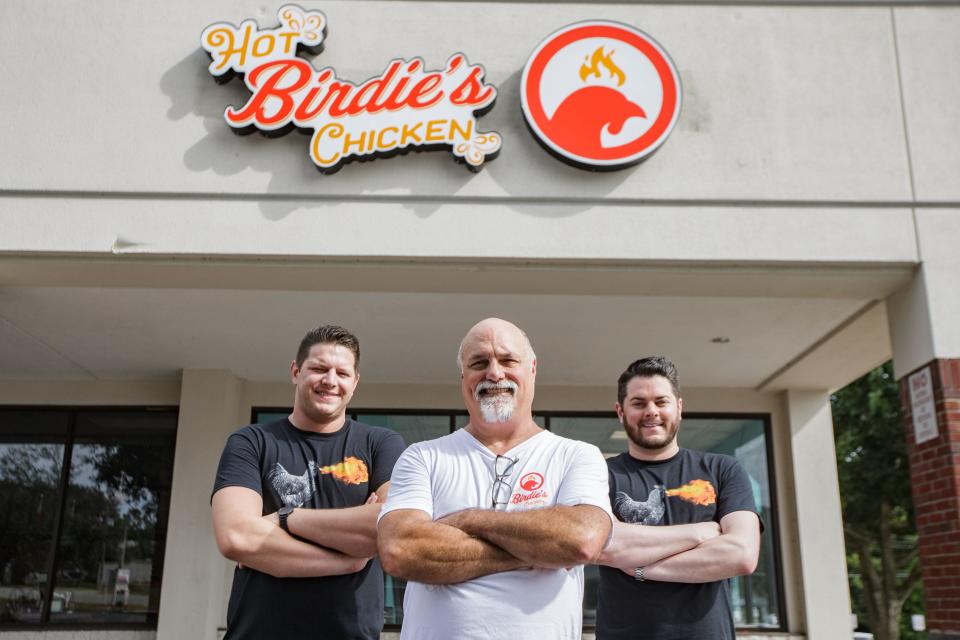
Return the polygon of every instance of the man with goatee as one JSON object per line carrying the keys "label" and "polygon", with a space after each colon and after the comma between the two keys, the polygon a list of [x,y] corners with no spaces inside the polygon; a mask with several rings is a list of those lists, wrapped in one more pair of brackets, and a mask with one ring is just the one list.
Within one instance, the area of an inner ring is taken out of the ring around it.
{"label": "man with goatee", "polygon": [[580,638],[584,563],[593,562],[606,543],[611,529],[606,468],[600,451],[592,445],[559,437],[539,427],[531,417],[537,361],[528,338],[517,326],[500,319],[487,319],[474,326],[462,341],[458,355],[462,393],[469,415],[469,425],[448,436],[411,445],[397,463],[379,523],[379,551],[385,572],[407,579],[401,638],[421,640],[572,640]]}
{"label": "man with goatee", "polygon": [[758,560],[761,526],[749,478],[736,458],[680,448],[676,440],[683,412],[676,367],[664,357],[650,357],[633,362],[619,378],[616,411],[628,437],[628,452],[608,460],[611,504],[616,518],[612,541],[599,558],[600,574],[596,636],[600,640],[735,640],[728,578],[754,572]]}

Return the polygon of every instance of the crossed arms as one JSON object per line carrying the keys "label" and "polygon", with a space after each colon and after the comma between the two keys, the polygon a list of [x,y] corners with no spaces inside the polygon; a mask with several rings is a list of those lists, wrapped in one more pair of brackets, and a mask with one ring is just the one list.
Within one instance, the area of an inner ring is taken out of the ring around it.
{"label": "crossed arms", "polygon": [[635,567],[644,567],[645,579],[653,581],[695,583],[711,582],[751,573],[755,570],[759,554],[760,536],[759,519],[755,513],[748,511],[735,511],[724,516],[718,524],[714,522],[667,526],[647,526],[615,522],[612,542],[599,556],[597,563],[619,569],[633,577]]}
{"label": "crossed arms", "polygon": [[212,500],[213,524],[218,547],[222,555],[241,564],[276,577],[312,577],[353,573],[362,569],[376,552],[376,520],[389,486],[388,482],[381,485],[368,503],[361,506],[339,509],[296,509],[288,518],[287,524],[291,532],[303,540],[298,540],[279,527],[276,513],[261,517],[263,506],[261,495],[254,490],[237,486],[224,487],[215,493]]}
{"label": "crossed arms", "polygon": [[595,560],[609,537],[611,519],[601,508],[589,505],[551,507],[517,512],[502,512],[483,509],[469,509],[451,514],[435,521],[425,512],[415,509],[399,509],[384,515],[379,524],[379,556],[385,571],[393,576],[431,584],[454,584],[493,573],[524,568],[558,568],[590,563]]}

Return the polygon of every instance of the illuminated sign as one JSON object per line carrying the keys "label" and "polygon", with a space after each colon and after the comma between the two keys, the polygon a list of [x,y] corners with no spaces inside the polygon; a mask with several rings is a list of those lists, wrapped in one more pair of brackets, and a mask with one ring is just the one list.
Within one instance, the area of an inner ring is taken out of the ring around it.
{"label": "illuminated sign", "polygon": [[254,20],[245,20],[237,27],[227,23],[212,24],[201,33],[201,47],[211,56],[209,71],[219,83],[227,82],[239,74],[252,95],[242,107],[227,107],[223,117],[235,133],[245,134],[257,131],[274,138],[296,129],[312,134],[308,154],[322,173],[333,173],[348,161],[386,157],[415,150],[449,149],[455,158],[475,172],[499,153],[502,137],[496,132],[479,132],[477,119],[493,107],[497,94],[496,87],[484,83],[484,67],[470,64],[463,53],[453,53],[441,70],[427,70],[422,58],[392,59],[379,76],[357,83],[339,78],[332,67],[317,69],[300,54],[320,54],[326,34],[326,18],[321,12],[305,10],[295,5],[285,5],[278,10],[279,27],[262,31]]}
{"label": "illuminated sign", "polygon": [[643,161],[663,144],[678,120],[681,102],[681,88],[679,74],[665,50],[646,34],[628,25],[604,21],[591,21],[569,25],[548,36],[532,53],[523,71],[521,82],[521,103],[526,122],[538,142],[549,152],[569,164],[589,170],[616,170]]}

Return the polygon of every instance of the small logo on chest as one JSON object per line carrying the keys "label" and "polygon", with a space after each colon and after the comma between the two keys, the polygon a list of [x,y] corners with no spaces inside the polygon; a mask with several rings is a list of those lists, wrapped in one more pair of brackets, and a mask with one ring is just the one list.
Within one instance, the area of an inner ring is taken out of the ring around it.
{"label": "small logo on chest", "polygon": [[537,472],[529,472],[520,478],[518,485],[521,490],[514,493],[511,498],[511,503],[515,505],[528,505],[532,506],[539,505],[546,503],[548,496],[547,490],[542,489],[544,482],[544,476]]}

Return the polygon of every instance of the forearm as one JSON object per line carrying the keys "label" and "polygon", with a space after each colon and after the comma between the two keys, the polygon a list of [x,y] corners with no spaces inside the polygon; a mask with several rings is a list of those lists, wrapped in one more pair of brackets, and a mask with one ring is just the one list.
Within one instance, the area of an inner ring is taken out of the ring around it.
{"label": "forearm", "polygon": [[719,526],[714,522],[667,526],[651,526],[625,523],[617,521],[614,524],[612,540],[597,559],[597,563],[627,571],[639,566],[647,566],[658,561],[691,549],[719,534]]}
{"label": "forearm", "polygon": [[654,581],[693,583],[707,583],[752,573],[756,565],[756,557],[751,555],[749,547],[735,536],[722,535],[716,538],[706,541],[696,547],[645,566],[644,572],[646,579]]}
{"label": "forearm", "polygon": [[295,509],[287,519],[287,526],[294,535],[357,558],[369,558],[377,553],[377,537],[376,520],[382,505],[376,503],[354,507],[338,509]]}
{"label": "forearm", "polygon": [[441,520],[473,536],[482,539],[505,550],[528,565],[544,568],[561,568],[594,562],[609,538],[610,524],[609,516],[597,507],[583,505],[574,507],[562,506],[513,512],[472,509],[453,514]]}
{"label": "forearm", "polygon": [[398,533],[381,531],[379,549],[379,555],[385,571],[393,576],[430,584],[455,584],[485,575],[522,568],[527,564],[491,543],[470,536],[457,528],[433,522],[407,528]]}
{"label": "forearm", "polygon": [[258,518],[235,526],[230,530],[217,536],[218,546],[225,557],[262,572],[277,577],[311,577],[348,574],[361,570],[369,559],[352,557],[293,538],[278,527],[262,519]]}

